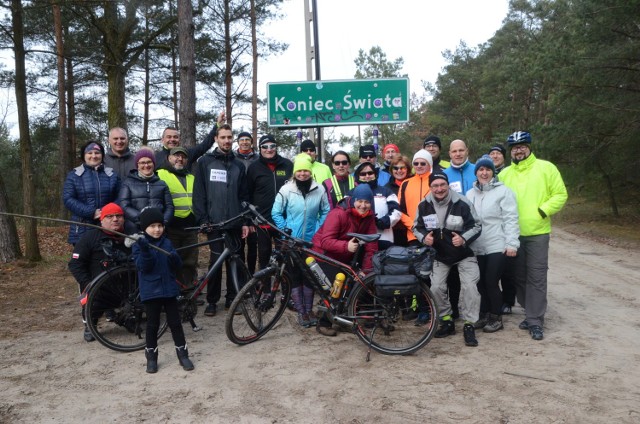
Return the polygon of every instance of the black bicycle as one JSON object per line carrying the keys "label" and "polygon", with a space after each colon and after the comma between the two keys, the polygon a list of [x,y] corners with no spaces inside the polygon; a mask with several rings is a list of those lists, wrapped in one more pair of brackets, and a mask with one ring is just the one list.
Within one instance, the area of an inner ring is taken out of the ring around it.
{"label": "black bicycle", "polygon": [[[371,348],[383,354],[404,355],[414,353],[429,343],[437,328],[437,308],[432,294],[425,282],[420,282],[414,294],[379,294],[375,284],[375,274],[363,275],[357,262],[350,265],[344,264],[310,249],[312,245],[305,241],[291,236],[263,218],[252,205],[247,205],[260,225],[267,225],[281,234],[268,267],[255,273],[253,277],[238,294],[231,306],[230,313],[226,316],[225,327],[227,336],[234,344],[243,345],[255,342],[273,328],[284,312],[291,288],[290,279],[286,271],[288,265],[298,267],[312,284],[320,299],[318,309],[327,315],[332,322],[353,331],[369,348],[367,355],[369,361]],[[304,262],[306,257],[312,257],[318,262],[325,262],[339,269],[347,277],[338,297],[333,297]],[[347,234],[361,241],[360,250],[364,244],[378,239],[380,235]],[[416,312],[429,316],[418,325],[414,320],[402,319]]]}
{"label": "black bicycle", "polygon": [[[115,252],[106,251],[108,260],[104,263],[106,270],[94,279],[85,289],[86,297],[85,311],[88,327],[96,339],[103,345],[111,349],[122,352],[129,352],[143,349],[146,345],[145,337],[146,325],[146,315],[144,303],[140,299],[136,267],[131,258]],[[189,322],[194,332],[201,329],[195,322],[198,310],[198,298],[215,272],[221,269],[224,263],[228,262],[228,269],[237,292],[252,277],[239,254],[240,240],[228,231],[229,227],[240,220],[246,220],[251,214],[250,210],[221,223],[191,228],[205,233],[217,230],[221,233],[220,237],[185,247],[183,249],[192,248],[222,240],[225,247],[218,259],[209,269],[204,277],[189,284],[179,282],[181,293],[177,300],[182,322]],[[167,330],[167,324],[165,314],[161,313],[158,338]]]}

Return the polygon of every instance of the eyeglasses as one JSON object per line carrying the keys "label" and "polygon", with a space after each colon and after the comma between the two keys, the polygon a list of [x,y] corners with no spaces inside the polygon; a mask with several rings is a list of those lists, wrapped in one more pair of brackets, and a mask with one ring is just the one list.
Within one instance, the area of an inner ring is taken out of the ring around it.
{"label": "eyeglasses", "polygon": [[406,170],[408,168],[405,166],[394,166],[392,167],[394,171]]}
{"label": "eyeglasses", "polygon": [[524,144],[518,144],[520,145],[513,146],[511,150],[514,151],[524,151],[524,150],[528,149],[528,146]]}
{"label": "eyeglasses", "polygon": [[315,148],[305,148],[307,149],[303,149],[302,152],[312,152],[316,153],[314,152],[316,151]]}
{"label": "eyeglasses", "polygon": [[345,166],[349,164],[349,161],[347,160],[344,160],[340,161],[333,161],[334,165],[339,166]]}
{"label": "eyeglasses", "polygon": [[415,161],[414,163],[413,161],[413,166],[418,167],[422,167],[428,165],[428,162],[421,162]]}
{"label": "eyeglasses", "polygon": [[153,162],[151,161],[139,161],[138,164],[138,166],[144,166],[153,165]]}
{"label": "eyeglasses", "polygon": [[123,215],[121,214],[112,214],[108,215],[105,215],[104,218],[109,219],[118,219],[123,218]]}
{"label": "eyeglasses", "polygon": [[430,188],[435,189],[443,188],[448,186],[448,183],[444,182],[446,183],[435,184],[431,184]]}
{"label": "eyeglasses", "polygon": [[371,171],[367,172],[363,172],[359,173],[359,176],[368,176],[375,175],[375,172]]}
{"label": "eyeglasses", "polygon": [[364,155],[359,156],[364,159],[369,159],[374,158],[377,156],[373,154],[366,154]]}
{"label": "eyeglasses", "polygon": [[276,144],[264,144],[259,147],[264,150],[273,150],[277,148]]}

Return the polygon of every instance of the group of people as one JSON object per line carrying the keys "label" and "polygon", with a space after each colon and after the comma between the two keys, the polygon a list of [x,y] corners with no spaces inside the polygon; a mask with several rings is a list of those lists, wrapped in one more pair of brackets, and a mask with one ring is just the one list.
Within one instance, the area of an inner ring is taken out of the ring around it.
{"label": "group of people", "polygon": [[[69,267],[82,289],[100,272],[100,245],[106,241],[126,251],[121,233],[142,233],[133,248],[141,286],[152,283],[152,274],[162,273],[162,285],[171,280],[192,281],[197,278],[197,249],[174,249],[197,243],[197,233],[184,229],[227,220],[241,214],[245,201],[255,205],[260,213],[281,229],[290,229],[293,235],[313,243],[315,250],[342,262],[351,261],[359,243],[345,234],[350,232],[382,235],[377,243],[367,243],[361,264],[364,272],[372,271],[372,254],[393,245],[430,245],[437,251],[430,283],[438,304],[440,325],[435,337],[454,335],[456,314],[462,318],[465,344],[477,347],[476,328],[489,333],[503,328],[501,316],[517,301],[525,308],[526,318],[520,325],[536,340],[542,340],[546,298],[546,279],[550,225],[549,217],[561,209],[568,195],[556,166],[535,157],[531,151],[531,134],[517,131],[506,139],[513,164],[505,168],[506,147],[496,145],[473,165],[465,141],[452,140],[449,150],[450,163],[441,158],[442,141],[436,136],[428,136],[411,161],[395,144],[387,144],[381,149],[382,164],[377,163],[378,151],[373,145],[360,146],[358,163],[353,168],[349,154],[341,149],[331,155],[331,168],[318,161],[315,142],[305,139],[293,161],[280,155],[276,138],[268,133],[258,140],[256,152],[252,135],[243,131],[235,138],[222,113],[217,123],[203,142],[188,150],[180,145],[179,132],[173,128],[164,129],[160,151],[143,148],[134,154],[129,150],[126,131],[116,127],[109,132],[109,151],[93,140],[82,147],[82,164],[69,173],[64,188],[64,200],[78,225],[72,225],[68,236],[75,249]],[[241,241],[250,273],[268,265],[275,234],[268,226],[254,228],[252,222],[239,222],[236,227],[224,230]],[[335,336],[336,331],[328,320],[313,313],[313,287],[292,267],[292,299],[301,327],[315,327],[322,335]],[[161,309],[174,310],[175,291],[144,289],[150,326]],[[205,315],[215,317],[222,294],[222,272],[215,274],[207,288]],[[184,336],[173,316],[170,325],[180,361],[185,369],[192,369]],[[147,330],[147,372],[157,371],[157,339]],[[210,243],[209,267],[214,263],[224,249],[218,233],[207,233]],[[227,277],[224,307],[228,309],[236,294],[233,282]],[[327,264],[320,263],[327,277],[332,280],[338,271]],[[148,245],[156,243],[172,254],[162,257]],[[104,230],[86,230],[82,223],[100,224]],[[92,334],[85,328],[85,340],[92,341]],[[425,324],[418,318],[415,325]]]}

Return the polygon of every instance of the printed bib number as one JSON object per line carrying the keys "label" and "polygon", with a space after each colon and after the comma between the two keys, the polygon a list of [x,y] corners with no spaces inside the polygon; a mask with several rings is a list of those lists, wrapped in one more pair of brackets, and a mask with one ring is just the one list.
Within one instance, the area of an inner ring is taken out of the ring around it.
{"label": "printed bib number", "polygon": [[433,229],[438,228],[438,222],[437,215],[433,214],[432,215],[428,215],[423,217],[423,221],[426,229]]}
{"label": "printed bib number", "polygon": [[457,181],[455,182],[451,182],[450,185],[450,189],[462,194],[462,186],[461,182]]}
{"label": "printed bib number", "polygon": [[227,181],[227,171],[225,170],[220,170],[212,169],[210,172],[210,181],[226,183]]}

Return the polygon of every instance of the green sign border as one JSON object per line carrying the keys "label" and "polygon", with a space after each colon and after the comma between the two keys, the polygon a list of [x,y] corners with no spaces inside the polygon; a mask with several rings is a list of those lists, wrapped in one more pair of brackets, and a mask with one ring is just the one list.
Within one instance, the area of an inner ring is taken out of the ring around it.
{"label": "green sign border", "polygon": [[[383,78],[376,79],[332,80],[267,83],[267,122],[269,127],[283,128],[344,126],[351,125],[394,124],[409,122],[409,78]],[[317,104],[320,110],[299,110],[314,108]],[[399,98],[401,103],[397,104]]]}

